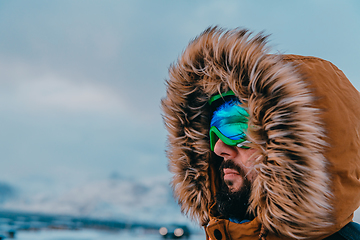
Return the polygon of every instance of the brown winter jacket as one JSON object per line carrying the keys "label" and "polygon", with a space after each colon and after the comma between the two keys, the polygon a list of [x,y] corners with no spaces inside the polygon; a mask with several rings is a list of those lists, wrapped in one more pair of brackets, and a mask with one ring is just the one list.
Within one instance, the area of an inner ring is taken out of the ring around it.
{"label": "brown winter jacket", "polygon": [[[354,212],[360,203],[360,95],[342,72],[330,62],[314,57],[306,57],[294,55],[270,54],[266,44],[266,38],[260,34],[252,37],[248,31],[241,29],[225,31],[215,27],[207,30],[190,43],[178,60],[169,70],[170,78],[167,82],[167,96],[162,101],[165,122],[168,132],[168,148],[169,168],[173,175],[172,185],[174,193],[184,213],[204,226],[210,239],[258,239],[265,236],[267,240],[283,239],[322,239],[336,232],[352,220]],[[232,90],[248,109],[250,115],[247,136],[259,153],[253,165],[258,174],[252,185],[250,209],[257,217],[249,223],[237,224],[223,218],[217,211],[214,197],[219,185],[219,174],[218,167],[221,160],[210,149],[208,136],[210,116],[208,101],[210,96]]]}

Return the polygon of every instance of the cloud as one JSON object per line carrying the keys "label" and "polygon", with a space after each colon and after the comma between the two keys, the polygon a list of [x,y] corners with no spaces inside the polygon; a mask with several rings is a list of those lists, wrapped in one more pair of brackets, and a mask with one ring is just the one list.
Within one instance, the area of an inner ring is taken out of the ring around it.
{"label": "cloud", "polygon": [[13,96],[22,98],[27,107],[47,109],[57,109],[63,111],[84,111],[104,113],[105,112],[117,112],[125,109],[126,105],[119,95],[107,86],[98,84],[72,81],[67,79],[62,79],[57,76],[48,76],[50,75],[29,81],[23,82],[16,86],[16,91]]}
{"label": "cloud", "polygon": [[126,101],[122,99],[121,95],[107,84],[102,84],[98,82],[87,81],[86,79],[74,79],[52,72],[48,69],[39,69],[37,65],[25,64],[20,62],[12,63],[2,61],[0,71],[1,85],[0,96],[2,109],[12,109],[16,108],[21,110],[34,111],[59,111],[65,113],[77,112],[78,114],[82,112],[108,114],[112,114],[126,111],[127,106]]}

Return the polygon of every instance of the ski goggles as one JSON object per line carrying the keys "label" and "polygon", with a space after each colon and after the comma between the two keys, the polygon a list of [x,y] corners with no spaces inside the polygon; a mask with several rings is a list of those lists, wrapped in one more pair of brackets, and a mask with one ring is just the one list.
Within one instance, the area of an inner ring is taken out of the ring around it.
{"label": "ski goggles", "polygon": [[209,102],[210,105],[217,105],[217,107],[215,106],[211,120],[210,127],[209,135],[210,139],[210,148],[213,152],[215,145],[219,138],[226,144],[230,146],[235,146],[243,148],[250,148],[243,145],[250,142],[246,140],[246,133],[248,126],[248,119],[249,115],[245,108],[241,107],[241,102],[237,99],[232,91],[230,91],[223,94],[212,97]]}

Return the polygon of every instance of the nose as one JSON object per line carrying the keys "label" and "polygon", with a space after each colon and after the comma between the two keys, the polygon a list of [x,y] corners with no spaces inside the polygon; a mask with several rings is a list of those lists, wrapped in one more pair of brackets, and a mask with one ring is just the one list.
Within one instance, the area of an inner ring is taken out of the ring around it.
{"label": "nose", "polygon": [[230,146],[226,144],[220,139],[219,138],[214,147],[214,152],[219,156],[224,158],[224,160],[233,159],[236,157],[237,153],[236,147],[232,146]]}

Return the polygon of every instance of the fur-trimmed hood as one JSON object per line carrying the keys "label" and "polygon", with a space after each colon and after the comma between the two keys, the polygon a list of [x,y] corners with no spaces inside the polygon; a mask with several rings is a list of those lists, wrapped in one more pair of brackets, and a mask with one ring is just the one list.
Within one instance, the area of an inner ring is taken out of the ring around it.
{"label": "fur-trimmed hood", "polygon": [[169,133],[167,154],[169,159],[169,169],[173,174],[172,187],[183,212],[204,226],[210,221],[219,217],[211,210],[219,182],[218,165],[219,159],[210,149],[208,136],[210,111],[207,101],[214,95],[232,90],[248,109],[250,115],[247,136],[259,153],[254,164],[258,174],[252,186],[251,203],[250,207],[257,217],[253,222],[257,222],[271,234],[288,238],[314,238],[331,234],[337,231],[352,219],[353,212],[359,207],[360,199],[360,95],[341,71],[329,62],[318,58],[278,54],[270,54],[266,44],[266,37],[261,34],[253,36],[247,30],[237,29],[226,31],[216,27],[208,29],[190,43],[176,63],[169,68],[170,78],[167,82],[167,96],[162,101],[165,123]]}

